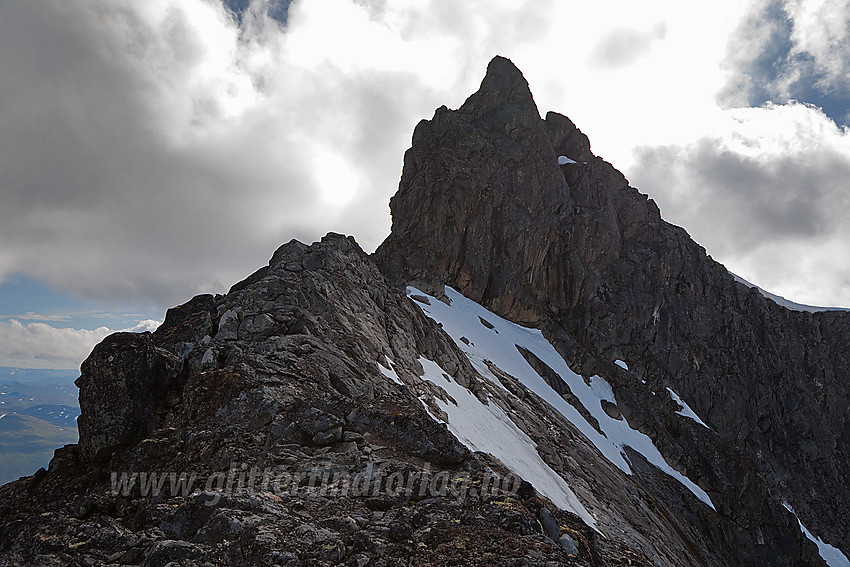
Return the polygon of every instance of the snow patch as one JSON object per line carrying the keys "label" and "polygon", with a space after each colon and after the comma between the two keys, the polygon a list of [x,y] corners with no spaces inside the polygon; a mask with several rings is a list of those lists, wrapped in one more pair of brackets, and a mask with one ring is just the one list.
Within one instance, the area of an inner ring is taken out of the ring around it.
{"label": "snow patch", "polygon": [[484,404],[466,388],[457,383],[436,363],[420,356],[419,361],[425,372],[423,378],[443,389],[455,402],[445,402],[435,397],[435,402],[448,416],[448,429],[470,450],[489,453],[498,459],[514,472],[533,485],[535,489],[548,498],[560,508],[578,514],[590,527],[595,527],[596,522],[563,478],[554,471],[538,454],[535,442],[516,426],[507,414],[495,403]]}
{"label": "snow patch", "polygon": [[577,162],[567,157],[562,155],[563,156],[558,156],[558,164],[561,165],[572,164],[576,164]]}
{"label": "snow patch", "polygon": [[623,361],[618,359],[618,360],[613,361],[615,362],[613,363],[625,370],[628,370],[628,365]]}
{"label": "snow patch", "polygon": [[808,539],[815,543],[818,548],[819,554],[829,567],[850,567],[850,559],[835,547],[822,541],[819,537],[815,537],[802,523],[791,506],[786,502],[781,503],[788,511],[794,515],[797,520],[801,530]]}
{"label": "snow patch", "polygon": [[377,362],[377,366],[382,374],[387,377],[395,383],[405,387],[405,384],[399,377],[394,368],[393,362],[389,358],[385,356],[385,360],[387,364],[387,366],[382,365],[380,361]]}
{"label": "snow patch", "polygon": [[708,429],[712,429],[708,425],[704,423],[702,419],[689,407],[687,403],[682,400],[670,387],[666,388],[674,402],[675,402],[680,406],[680,410],[675,412],[679,415],[689,418]]}
{"label": "snow patch", "polygon": [[[490,361],[500,369],[516,378],[565,417],[599,450],[602,455],[626,474],[631,475],[632,471],[624,450],[625,445],[642,454],[652,464],[679,482],[703,502],[714,509],[714,505],[707,494],[693,482],[670,466],[648,436],[630,427],[625,419],[618,420],[610,417],[602,408],[602,400],[616,403],[611,387],[602,377],[594,376],[587,382],[568,367],[565,361],[539,330],[520,326],[498,316],[447,286],[444,291],[450,300],[451,306],[430,296],[431,305],[415,304],[428,316],[439,323],[482,375],[504,388],[484,361]],[[557,373],[587,410],[599,423],[602,435],[570,404],[545,382],[518,351],[517,345],[527,349]],[[493,325],[496,333],[480,324],[479,316]],[[407,287],[407,294],[428,295],[412,287]],[[460,341],[460,337],[468,338],[470,344]]]}

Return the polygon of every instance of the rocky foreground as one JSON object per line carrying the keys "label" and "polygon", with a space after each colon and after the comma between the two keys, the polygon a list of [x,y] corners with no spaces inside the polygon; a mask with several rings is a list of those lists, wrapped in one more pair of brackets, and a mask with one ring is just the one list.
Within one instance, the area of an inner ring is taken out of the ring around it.
{"label": "rocky foreground", "polygon": [[[801,530],[799,520],[822,540],[850,553],[850,359],[850,314],[839,312],[802,313],[785,309],[737,282],[681,229],[663,221],[655,204],[591,151],[588,139],[564,116],[552,113],[541,119],[522,74],[507,59],[493,59],[480,88],[459,110],[441,109],[417,126],[392,207],[393,232],[372,257],[350,239],[333,233],[310,246],[293,241],[280,247],[265,266],[221,296],[201,295],[170,311],[156,333],[112,335],[97,346],[81,368],[79,443],[58,449],[49,469],[0,487],[0,565],[705,565],[825,565],[818,548]],[[617,398],[601,400],[602,415],[543,356],[517,344],[528,366],[511,374],[437,321],[435,302],[449,301],[447,285],[489,310],[481,327],[505,333],[497,318],[539,329],[571,369],[591,385],[605,380]],[[487,408],[527,446],[510,446],[501,459],[475,449],[488,439],[463,434],[454,409],[463,405]],[[650,440],[665,462],[625,445],[620,456],[602,455],[599,441],[616,421]],[[530,448],[541,469],[561,479],[545,486],[506,465],[510,452]],[[528,386],[528,376],[540,378],[585,420],[578,422]],[[666,388],[679,394],[704,424],[688,417]]]}

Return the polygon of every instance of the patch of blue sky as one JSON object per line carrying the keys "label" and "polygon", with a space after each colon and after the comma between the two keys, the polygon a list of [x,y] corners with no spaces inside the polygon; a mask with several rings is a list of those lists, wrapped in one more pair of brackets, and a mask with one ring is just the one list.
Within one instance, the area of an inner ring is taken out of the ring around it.
{"label": "patch of blue sky", "polygon": [[[270,0],[265,6],[268,16],[284,25],[286,24],[288,16],[288,11],[291,0]],[[224,4],[233,14],[237,22],[241,24],[244,14],[250,7],[252,0],[224,0]]]}
{"label": "patch of blue sky", "polygon": [[832,88],[828,79],[818,67],[812,56],[804,52],[792,52],[794,46],[791,38],[792,26],[782,2],[775,1],[770,3],[760,11],[759,21],[753,25],[768,37],[761,45],[761,49],[742,69],[744,75],[742,86],[749,106],[758,107],[770,101],[781,104],[794,100],[821,108],[826,115],[840,126],[850,125],[850,97],[844,88]]}

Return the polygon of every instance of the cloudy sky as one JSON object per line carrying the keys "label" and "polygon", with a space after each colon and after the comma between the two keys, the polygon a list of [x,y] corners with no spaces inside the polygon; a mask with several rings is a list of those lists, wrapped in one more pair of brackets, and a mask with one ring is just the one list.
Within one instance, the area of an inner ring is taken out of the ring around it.
{"label": "cloudy sky", "polygon": [[590,137],[593,150],[623,171],[633,185],[657,200],[666,219],[680,225],[730,270],[774,293],[808,304],[850,306],[850,84],[850,4],[847,0],[610,2],[443,0],[0,0],[0,366],[76,368],[94,344],[112,330],[153,328],[166,309],[200,292],[221,292],[266,262],[278,245],[293,238],[311,243],[330,230],[354,235],[369,252],[390,232],[388,201],[395,190],[413,127],[443,103],[455,109],[478,87],[488,61],[497,53],[511,58],[526,75],[540,109],[566,113]]}

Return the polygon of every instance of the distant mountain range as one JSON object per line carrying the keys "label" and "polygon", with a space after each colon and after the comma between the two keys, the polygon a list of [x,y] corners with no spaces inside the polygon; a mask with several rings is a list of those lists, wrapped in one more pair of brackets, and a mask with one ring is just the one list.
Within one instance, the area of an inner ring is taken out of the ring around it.
{"label": "distant mountain range", "polygon": [[79,371],[63,369],[31,369],[0,366],[0,381],[34,382],[39,383],[49,382],[62,383],[72,383],[80,375]]}

